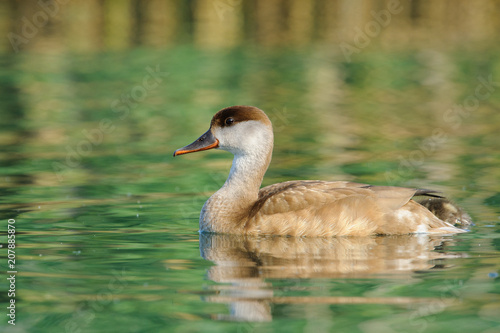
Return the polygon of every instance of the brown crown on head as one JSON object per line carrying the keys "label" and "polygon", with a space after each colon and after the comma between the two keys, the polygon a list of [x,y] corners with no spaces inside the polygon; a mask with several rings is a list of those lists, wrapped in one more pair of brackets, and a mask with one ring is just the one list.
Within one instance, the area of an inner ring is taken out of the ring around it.
{"label": "brown crown on head", "polygon": [[233,122],[232,124],[245,121],[249,121],[253,120],[260,121],[271,126],[271,122],[265,113],[257,107],[249,106],[232,106],[223,109],[217,112],[213,117],[211,121],[211,127],[217,126],[218,127],[224,127],[229,125],[225,122],[228,118],[232,118]]}

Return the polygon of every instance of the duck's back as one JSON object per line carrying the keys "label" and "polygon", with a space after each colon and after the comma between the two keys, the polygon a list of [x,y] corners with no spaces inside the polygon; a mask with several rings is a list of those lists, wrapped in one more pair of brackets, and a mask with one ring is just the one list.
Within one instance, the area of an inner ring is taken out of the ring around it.
{"label": "duck's back", "polygon": [[259,193],[259,198],[250,211],[245,227],[246,233],[253,234],[287,235],[296,236],[364,236],[378,234],[403,234],[420,232],[425,233],[454,233],[463,231],[440,219],[426,208],[411,199],[414,195],[427,195],[433,192],[409,188],[382,186],[373,186],[356,183],[340,181],[336,182],[318,181],[289,181],[268,186],[261,189]]}

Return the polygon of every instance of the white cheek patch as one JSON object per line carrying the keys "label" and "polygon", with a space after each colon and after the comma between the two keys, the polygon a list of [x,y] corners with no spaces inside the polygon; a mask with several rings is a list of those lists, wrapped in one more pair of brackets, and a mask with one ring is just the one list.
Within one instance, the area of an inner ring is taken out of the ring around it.
{"label": "white cheek patch", "polygon": [[266,131],[263,124],[257,121],[247,121],[240,123],[234,127],[238,129],[241,142],[245,144],[246,148],[258,146],[262,144],[263,139],[263,135]]}
{"label": "white cheek patch", "polygon": [[262,146],[272,144],[272,131],[264,124],[258,121],[252,120],[237,123],[232,126],[214,129],[214,135],[219,141],[219,148],[230,152],[234,154],[250,154],[259,152],[262,148]]}

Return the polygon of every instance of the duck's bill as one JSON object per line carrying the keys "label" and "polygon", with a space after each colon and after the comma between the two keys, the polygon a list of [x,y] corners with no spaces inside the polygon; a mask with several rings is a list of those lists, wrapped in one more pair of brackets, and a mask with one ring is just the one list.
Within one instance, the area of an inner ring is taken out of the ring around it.
{"label": "duck's bill", "polygon": [[175,151],[173,155],[174,157],[180,155],[200,151],[216,148],[219,146],[219,142],[213,135],[210,129],[192,143],[184,147],[180,148]]}

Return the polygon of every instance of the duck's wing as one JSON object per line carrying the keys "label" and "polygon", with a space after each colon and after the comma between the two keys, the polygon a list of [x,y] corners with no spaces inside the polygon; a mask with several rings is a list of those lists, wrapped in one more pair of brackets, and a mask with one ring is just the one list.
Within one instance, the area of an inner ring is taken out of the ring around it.
{"label": "duck's wing", "polygon": [[338,188],[350,188],[369,187],[370,185],[366,184],[344,181],[331,181],[309,180],[298,180],[294,181],[289,181],[273,184],[260,189],[259,194],[259,198],[268,198],[274,195],[289,191],[293,192],[294,191],[301,191],[308,190],[321,191]]}
{"label": "duck's wing", "polygon": [[292,181],[273,185],[263,188],[259,193],[259,198],[252,208],[250,213],[251,225],[256,225],[259,231],[272,234],[317,235],[331,236],[336,235],[366,235],[380,233],[395,233],[399,234],[417,232],[422,220],[428,221],[429,229],[445,225],[424,207],[411,200],[414,195],[436,195],[434,191],[400,187],[384,186],[372,186],[364,184],[345,182],[306,181]]}
{"label": "duck's wing", "polygon": [[299,180],[295,181],[289,181],[275,184],[262,188],[259,192],[259,198],[251,210],[251,216],[258,214],[262,215],[266,215],[284,213],[298,211],[308,208],[320,206],[335,199],[337,197],[342,195],[341,192],[332,192],[336,190],[348,188],[361,188],[369,185],[342,181],[337,181],[333,182],[312,180]]}
{"label": "duck's wing", "polygon": [[327,181],[302,180],[298,181],[289,181],[272,185],[262,188],[259,192],[259,198],[253,208],[254,213],[259,211],[263,214],[273,214],[312,208],[332,203],[350,196],[363,197],[374,199],[383,207],[390,209],[398,209],[408,202],[415,195],[423,195],[436,196],[435,191],[411,188],[387,186],[375,186],[359,183],[343,181]]}

